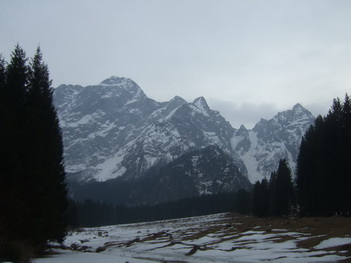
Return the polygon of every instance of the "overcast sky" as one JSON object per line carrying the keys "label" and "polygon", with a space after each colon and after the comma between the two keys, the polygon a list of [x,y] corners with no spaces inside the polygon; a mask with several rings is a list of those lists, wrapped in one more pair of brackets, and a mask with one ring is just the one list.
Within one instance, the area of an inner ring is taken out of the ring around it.
{"label": "overcast sky", "polygon": [[334,97],[344,98],[345,92],[351,94],[351,1],[347,0],[169,0],[73,0],[0,0],[0,51],[8,62],[11,52],[18,42],[30,58],[39,44],[49,68],[54,87],[63,84],[93,85],[113,75],[130,78],[137,82],[149,97],[158,101],[166,101],[178,95],[190,102],[200,96],[204,97],[212,109],[218,110],[237,129],[242,123],[249,129],[261,118],[271,118],[279,111],[290,109],[298,102],[315,114],[326,114]]}

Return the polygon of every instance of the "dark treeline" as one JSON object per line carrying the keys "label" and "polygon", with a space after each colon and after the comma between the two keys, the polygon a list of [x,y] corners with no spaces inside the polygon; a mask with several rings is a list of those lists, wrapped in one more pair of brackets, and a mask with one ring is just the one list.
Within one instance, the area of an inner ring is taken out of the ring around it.
{"label": "dark treeline", "polygon": [[339,99],[334,99],[333,103],[327,115],[317,117],[314,124],[306,132],[303,136],[297,161],[296,175],[294,185],[291,180],[291,173],[285,161],[281,160],[277,171],[272,173],[270,180],[264,179],[260,182],[256,182],[253,192],[253,214],[261,217],[270,216],[288,216],[294,214],[298,214],[301,216],[325,216],[340,215],[349,216],[351,212],[351,108],[351,102],[350,97],[346,94],[344,102]]}
{"label": "dark treeline", "polygon": [[66,222],[65,218],[66,202],[65,174],[63,159],[63,149],[61,131],[59,127],[59,123],[53,103],[51,83],[47,66],[42,60],[42,55],[39,48],[34,56],[29,62],[22,48],[17,45],[13,52],[9,64],[0,57],[0,261],[5,260],[21,262],[32,256],[43,251],[48,240],[62,241],[66,232]]}
{"label": "dark treeline", "polygon": [[[68,183],[70,194],[75,200],[83,201],[88,199],[92,199],[98,201],[112,203],[123,203],[131,206],[152,205],[169,202],[175,200],[194,197],[198,192],[195,176],[190,175],[193,169],[192,156],[199,156],[197,168],[199,173],[203,173],[203,181],[211,181],[211,185],[207,186],[207,190],[212,193],[228,192],[237,191],[241,188],[250,189],[252,186],[246,178],[242,175],[237,166],[233,164],[228,155],[224,153],[217,145],[212,145],[205,148],[190,151],[177,158],[169,163],[158,164],[149,169],[143,176],[126,180],[126,176],[120,177],[102,182],[90,181],[91,182],[80,183],[74,180],[75,175],[71,175]],[[216,184],[216,177],[221,178],[222,184]],[[223,166],[227,167],[224,172]]]}
{"label": "dark treeline", "polygon": [[150,206],[136,206],[114,205],[103,202],[88,200],[82,202],[78,202],[71,200],[69,204],[69,222],[72,227],[86,227],[107,225],[116,224],[141,222],[193,216],[232,211],[248,215],[251,211],[251,193],[243,189],[234,193],[223,193],[212,195],[207,195],[179,200]]}
{"label": "dark treeline", "polygon": [[329,216],[337,214],[342,215],[350,215],[351,209],[351,106],[351,100],[347,94],[343,103],[338,99],[334,99],[332,106],[328,113],[325,117],[318,116],[314,124],[306,133],[302,140],[299,154],[297,162],[297,175],[296,180],[300,214],[306,216]]}
{"label": "dark treeline", "polygon": [[294,187],[292,180],[291,171],[285,159],[281,159],[277,171],[272,172],[271,175],[270,180],[264,179],[261,182],[257,181],[254,186],[253,192],[252,213],[257,216],[262,217],[273,216],[286,217],[290,215],[296,211],[296,201]]}

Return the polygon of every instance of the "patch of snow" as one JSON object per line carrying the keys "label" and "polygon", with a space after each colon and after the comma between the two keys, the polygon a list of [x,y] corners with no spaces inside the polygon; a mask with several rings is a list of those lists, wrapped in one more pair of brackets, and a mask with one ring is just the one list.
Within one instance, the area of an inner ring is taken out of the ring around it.
{"label": "patch of snow", "polygon": [[132,104],[138,101],[138,99],[134,99],[136,98],[132,99],[126,102],[125,105],[127,105]]}
{"label": "patch of snow", "polygon": [[190,104],[189,103],[189,107],[193,110],[192,115],[192,116],[196,115],[194,114],[197,113],[205,116],[208,117],[210,116],[207,111],[207,110],[202,107],[199,107],[197,104],[197,106]]}
{"label": "patch of snow", "polygon": [[[318,251],[297,247],[297,242],[307,234],[295,232],[288,232],[284,229],[277,229],[285,233],[264,232],[253,229],[242,233],[235,233],[235,226],[229,229],[223,221],[224,214],[212,215],[133,224],[115,225],[93,228],[85,228],[75,232],[70,232],[64,243],[68,248],[73,244],[80,246],[86,246],[88,253],[65,250],[55,250],[60,253],[47,258],[35,259],[32,263],[79,263],[102,262],[106,263],[145,262],[186,262],[191,263],[228,262],[262,262],[285,263],[320,262],[335,262],[349,258],[334,254],[331,250],[323,251],[324,249],[339,245],[351,243],[351,238],[333,238],[323,241],[315,247]],[[294,236],[294,239],[283,241],[277,239],[282,235]],[[105,246],[105,250],[95,254],[96,249]],[[186,255],[197,246],[199,248],[191,255]],[[212,232],[206,233],[211,228]]]}
{"label": "patch of snow", "polygon": [[124,174],[126,170],[126,168],[122,167],[120,167],[120,165],[123,160],[123,156],[119,155],[116,155],[111,158],[107,159],[102,163],[97,165],[96,167],[98,171],[98,173],[94,176],[96,180],[101,181],[105,181],[107,180],[116,178]]}
{"label": "patch of snow", "polygon": [[346,237],[342,238],[336,237],[338,238],[331,238],[323,241],[318,245],[313,248],[318,249],[325,249],[331,247],[340,246],[346,244],[351,244],[351,237]]}
{"label": "patch of snow", "polygon": [[58,254],[54,255],[49,258],[44,258],[38,259],[31,261],[34,263],[44,263],[48,262],[53,263],[95,263],[99,262],[104,263],[119,263],[119,262],[123,263],[127,262],[144,263],[149,263],[152,261],[148,260],[138,259],[126,254],[122,253],[119,255],[114,254],[92,253],[84,253],[66,250],[55,250]]}
{"label": "patch of snow", "polygon": [[[262,180],[262,176],[257,170],[258,165],[259,167],[259,162],[255,155],[260,153],[259,152],[259,147],[257,135],[254,131],[249,131],[249,139],[251,143],[251,145],[250,150],[240,155],[247,169],[248,173],[248,178],[251,183],[255,183],[257,180],[261,181]],[[235,151],[235,147],[239,141],[238,142],[238,137],[234,136],[231,141],[232,146]]]}
{"label": "patch of snow", "polygon": [[77,165],[72,165],[66,166],[66,172],[70,173],[74,173],[85,170],[86,169],[87,169],[86,165],[84,164],[75,164]]}

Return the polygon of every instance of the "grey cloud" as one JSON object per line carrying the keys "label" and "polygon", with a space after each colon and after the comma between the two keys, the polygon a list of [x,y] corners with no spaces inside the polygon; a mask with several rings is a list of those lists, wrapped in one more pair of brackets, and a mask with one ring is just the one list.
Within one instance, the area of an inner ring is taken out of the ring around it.
{"label": "grey cloud", "polygon": [[241,1],[219,0],[170,0],[141,0],[121,1],[117,0],[95,1],[27,1],[3,1],[0,11],[0,31],[2,35],[0,50],[7,60],[17,41],[31,56],[39,43],[50,71],[54,86],[64,83],[86,85],[95,84],[112,75],[128,77],[136,81],[148,96],[159,101],[166,101],[177,95],[190,100],[202,96],[209,99],[210,106],[220,112],[237,127],[242,123],[252,127],[261,117],[269,118],[279,111],[288,109],[297,103],[315,108],[313,114],[322,114],[336,96],[343,96],[351,84],[351,17],[349,13],[351,1],[312,0],[308,1],[255,0]]}
{"label": "grey cloud", "polygon": [[238,129],[242,124],[248,129],[252,129],[257,122],[262,118],[266,119],[270,119],[278,113],[278,109],[272,104],[255,104],[246,102],[241,104],[237,104],[234,102],[227,101],[210,98],[208,101],[209,106],[213,109],[218,110],[225,119],[231,123],[233,127]]}

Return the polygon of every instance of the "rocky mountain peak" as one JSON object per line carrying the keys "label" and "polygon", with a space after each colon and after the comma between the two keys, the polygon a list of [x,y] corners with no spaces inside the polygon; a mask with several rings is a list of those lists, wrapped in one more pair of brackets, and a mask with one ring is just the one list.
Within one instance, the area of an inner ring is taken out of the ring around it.
{"label": "rocky mountain peak", "polygon": [[243,127],[236,131],[232,141],[232,146],[236,149],[246,165],[248,169],[248,174],[249,178],[252,183],[265,177],[269,178],[272,171],[276,170],[279,160],[284,158],[288,161],[291,168],[294,169],[302,136],[307,129],[314,121],[314,116],[300,104],[296,104],[292,109],[280,112],[271,119],[262,119],[255,125],[253,129],[246,132]]}
{"label": "rocky mountain peak", "polygon": [[135,82],[131,80],[132,79],[121,77],[116,76],[112,76],[104,80],[99,83],[101,85],[111,86],[115,86],[123,83],[130,82]]}
{"label": "rocky mountain peak", "polygon": [[248,131],[244,125],[241,125],[239,129],[236,131],[236,135],[238,136],[239,135],[246,134]]}
{"label": "rocky mountain peak", "polygon": [[314,120],[314,117],[311,112],[304,108],[301,104],[298,103],[294,105],[292,109],[281,112],[280,112],[272,119],[276,119],[279,122],[293,121],[297,121],[303,119],[308,119],[313,118]]}
{"label": "rocky mountain peak", "polygon": [[194,105],[198,108],[205,111],[206,112],[210,111],[210,109],[204,97],[198,97],[200,98],[196,98],[193,102]]}
{"label": "rocky mountain peak", "polygon": [[[131,94],[127,97],[133,96],[131,97],[140,98],[145,98],[146,96],[140,87],[132,80],[128,78],[113,76],[111,76],[111,77],[104,80],[99,84],[94,86],[95,87],[99,87],[103,88],[102,90],[106,91],[112,96],[126,96],[126,94]],[[106,95],[103,96],[106,98]]]}
{"label": "rocky mountain peak", "polygon": [[174,103],[175,102],[179,104],[187,103],[184,99],[179,96],[176,96],[170,100],[170,103]]}
{"label": "rocky mountain peak", "polygon": [[292,111],[295,118],[301,117],[310,118],[314,118],[314,117],[311,112],[302,106],[302,105],[298,103],[293,107]]}
{"label": "rocky mountain peak", "polygon": [[139,86],[131,79],[113,76],[106,79],[97,85],[91,85],[86,87],[70,85],[61,85],[54,92],[54,100],[62,128],[65,152],[65,160],[67,172],[72,176],[81,179],[103,181],[116,178],[131,178],[142,177],[147,170],[156,165],[164,165],[178,158],[189,151],[212,145],[217,145],[228,155],[244,176],[248,175],[251,182],[270,176],[271,171],[276,170],[279,159],[286,158],[293,167],[296,160],[301,139],[305,131],[314,120],[313,115],[300,104],[296,104],[292,109],[281,112],[269,120],[261,119],[251,131],[242,126],[237,131],[217,111],[210,109],[204,97],[200,97],[189,103],[179,96],[175,96],[172,100],[164,102],[157,102],[147,97]]}
{"label": "rocky mountain peak", "polygon": [[293,107],[293,111],[296,112],[301,111],[305,111],[306,109],[299,103],[295,104]]}

